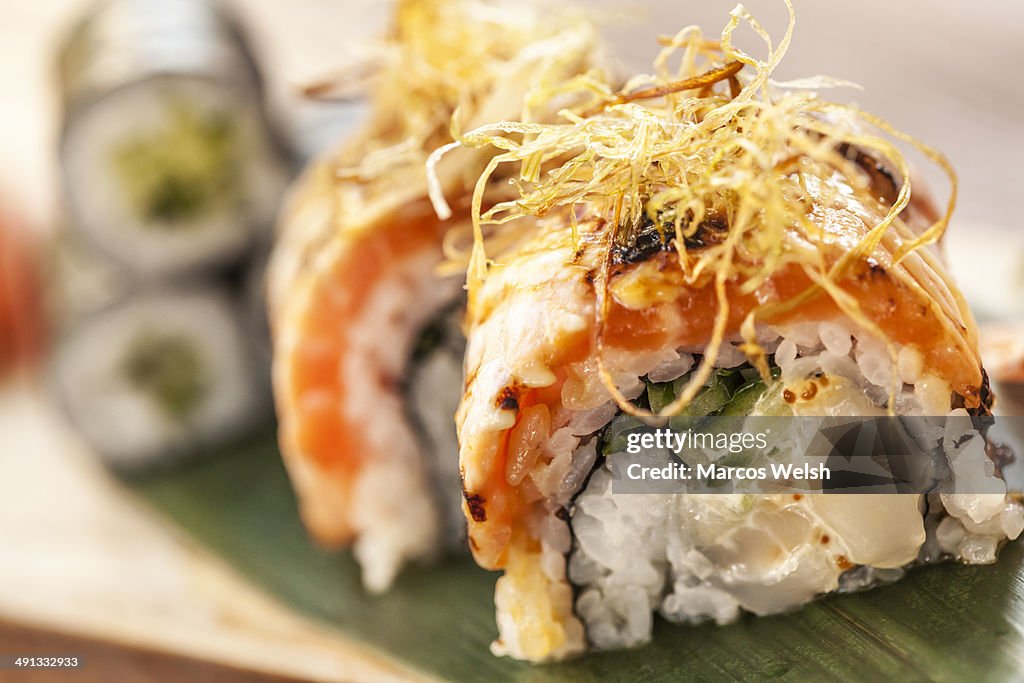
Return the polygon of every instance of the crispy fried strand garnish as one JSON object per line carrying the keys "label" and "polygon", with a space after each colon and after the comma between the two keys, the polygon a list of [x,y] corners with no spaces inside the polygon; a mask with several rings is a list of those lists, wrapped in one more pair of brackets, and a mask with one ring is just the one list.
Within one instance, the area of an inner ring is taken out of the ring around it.
{"label": "crispy fried strand garnish", "polygon": [[[582,116],[588,116],[603,110],[610,106],[647,99],[659,98],[668,95],[701,88],[702,93],[710,93],[709,87],[722,80],[729,80],[731,93],[736,88],[740,88],[739,83],[735,76],[743,67],[743,63],[734,60],[722,66],[711,69],[699,75],[677,81],[662,84],[627,93],[620,93],[611,100],[603,103],[593,111]],[[740,91],[735,90],[733,97]]]}
{"label": "crispy fried strand garnish", "polygon": [[[589,69],[599,44],[594,28],[576,9],[543,7],[539,3],[510,0],[399,0],[392,32],[385,41],[365,47],[364,61],[305,88],[308,95],[350,97],[361,89],[369,90],[371,110],[366,128],[334,159],[334,174],[338,182],[337,212],[339,225],[348,228],[365,224],[347,215],[381,203],[400,204],[427,193],[427,177],[423,166],[432,150],[452,141],[452,127],[473,126],[495,118],[518,117],[524,122],[544,118],[550,94],[572,74]],[[537,91],[536,100],[523,95]],[[603,76],[595,75],[595,82],[603,82]],[[441,183],[451,189],[453,182]]]}
{"label": "crispy fried strand garnish", "polygon": [[[622,89],[589,86],[598,103],[563,110],[561,124],[506,122],[485,125],[456,137],[456,142],[434,153],[430,165],[454,147],[492,147],[498,150],[480,178],[473,198],[474,243],[468,264],[470,313],[490,267],[487,254],[503,231],[521,231],[519,219],[561,211],[576,243],[579,217],[594,218],[593,223],[612,227],[600,240],[606,255],[597,282],[597,354],[606,387],[626,413],[645,415],[619,392],[603,364],[604,329],[611,305],[608,291],[612,249],[652,223],[673,239],[684,281],[694,287],[712,286],[717,295],[717,310],[706,354],[686,387],[661,415],[677,414],[690,402],[710,375],[727,331],[730,307],[728,291],[751,294],[783,267],[799,266],[814,284],[793,300],[756,307],[741,326],[742,349],[767,378],[765,354],[755,338],[756,322],[795,308],[814,296],[828,295],[842,312],[885,342],[895,361],[896,347],[839,284],[854,266],[871,257],[893,265],[904,285],[929,295],[943,312],[943,331],[968,354],[975,354],[965,305],[934,256],[921,248],[938,240],[947,226],[956,201],[956,177],[944,156],[866,112],[821,98],[817,89],[846,83],[821,77],[776,85],[770,78],[789,46],[794,24],[793,6],[786,0],[791,18],[777,47],[760,23],[740,5],[733,10],[719,41],[706,40],[698,27],[687,27],[668,40],[655,63],[655,75],[634,78]],[[899,218],[911,198],[911,173],[897,141],[911,144],[948,174],[952,188],[945,213],[923,233],[915,233]],[[866,232],[858,242],[838,248],[824,216],[814,211],[844,196],[868,207]],[[877,197],[863,171],[840,150],[857,149],[893,168],[900,184],[894,200]],[[483,189],[492,173],[507,164],[518,165],[518,197],[483,207]],[[744,22],[766,45],[766,57],[758,59],[733,44],[733,32]],[[723,217],[728,227],[723,239],[697,246],[693,237],[709,216]],[[448,209],[436,183],[431,196],[439,215]],[[492,225],[484,239],[483,225]],[[890,410],[896,389],[890,391]]]}

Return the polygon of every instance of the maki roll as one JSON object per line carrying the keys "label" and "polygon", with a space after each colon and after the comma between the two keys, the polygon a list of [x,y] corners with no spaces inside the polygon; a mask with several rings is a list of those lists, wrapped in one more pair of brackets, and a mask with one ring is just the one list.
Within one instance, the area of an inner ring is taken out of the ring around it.
{"label": "maki roll", "polygon": [[285,179],[284,160],[262,111],[262,90],[251,51],[234,18],[218,5],[204,0],[105,0],[94,5],[70,33],[58,60],[65,115],[60,147],[62,177],[72,222],[101,250],[135,272],[160,277],[190,273],[239,260],[262,228],[271,223]]}
{"label": "maki roll", "polygon": [[68,206],[67,221],[54,250],[54,272],[48,297],[59,340],[51,369],[58,399],[96,453],[120,471],[143,471],[227,441],[258,425],[269,409],[269,363],[257,363],[254,345],[267,337],[256,325],[246,329],[248,315],[234,312],[252,255],[263,245],[284,183],[284,160],[263,111],[261,84],[249,46],[234,17],[218,4],[199,0],[103,0],[94,4],[64,42],[59,61],[65,120],[60,145],[62,179]]}
{"label": "maki roll", "polygon": [[[269,271],[269,306],[274,350],[273,371],[281,450],[298,495],[304,522],[315,539],[328,546],[353,544],[368,589],[387,589],[404,561],[434,557],[444,547],[459,547],[463,533],[453,416],[460,396],[463,338],[460,329],[464,297],[461,277],[439,273],[445,250],[460,251],[468,233],[469,189],[486,162],[485,154],[464,150],[436,167],[437,188],[457,198],[452,224],[442,224],[429,205],[425,163],[432,149],[451,142],[451,129],[512,116],[538,117],[526,93],[554,89],[574,75],[585,73],[594,63],[594,37],[590,25],[572,13],[551,13],[509,2],[405,0],[399,3],[391,37],[380,49],[379,65],[370,82],[369,123],[339,151],[312,165],[294,190],[283,216]],[[494,182],[485,191],[493,197]]]}
{"label": "maki roll", "polygon": [[213,286],[204,285],[172,290],[140,292],[81,318],[65,331],[51,364],[56,396],[77,430],[102,459],[120,472],[136,473],[174,461],[245,434],[262,421],[268,410],[248,339],[234,301]]}
{"label": "maki roll", "polygon": [[[947,212],[938,215],[912,191],[908,162],[893,140],[914,141],[866,112],[825,101],[810,86],[835,84],[821,80],[779,86],[768,80],[790,41],[793,20],[782,42],[759,60],[735,46],[731,34],[745,18],[763,36],[760,26],[739,8],[719,40],[708,40],[693,26],[668,39],[656,75],[635,78],[621,92],[607,86],[594,103],[568,112],[560,125],[503,123],[460,135],[461,145],[500,149],[489,169],[520,169],[519,196],[474,211],[477,238],[468,274],[466,385],[457,420],[469,543],[479,565],[504,572],[495,589],[498,630],[493,652],[533,661],[557,660],[592,649],[636,646],[650,639],[655,613],[672,622],[733,621],[743,611],[764,615],[795,608],[821,595],[896,579],[912,564],[947,559],[980,564],[993,562],[1000,545],[1024,529],[1021,503],[1007,492],[983,430],[968,418],[989,415],[993,399],[978,353],[975,325],[936,248],[955,202],[955,175]],[[938,443],[965,475],[986,479],[985,493],[858,495],[742,494],[615,494],[612,464],[626,450],[621,435],[644,419],[678,416],[952,416]],[[914,142],[920,152],[949,170],[941,154]],[[510,231],[521,238],[511,249],[494,238]]]}

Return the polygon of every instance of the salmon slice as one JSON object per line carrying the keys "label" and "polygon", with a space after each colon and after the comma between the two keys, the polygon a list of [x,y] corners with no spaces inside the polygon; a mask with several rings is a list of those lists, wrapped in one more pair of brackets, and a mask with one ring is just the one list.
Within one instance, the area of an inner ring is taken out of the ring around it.
{"label": "salmon slice", "polygon": [[416,338],[429,319],[460,295],[460,283],[453,279],[439,279],[435,271],[442,258],[440,240],[443,228],[426,202],[413,203],[365,231],[335,234],[331,214],[332,195],[329,173],[314,168],[285,223],[285,234],[303,236],[302,240],[285,241],[271,268],[271,300],[274,338],[274,381],[282,454],[299,496],[302,515],[311,535],[327,547],[354,542],[368,588],[384,589],[405,560],[429,558],[439,550],[441,532],[438,505],[414,426],[410,423],[403,383]]}

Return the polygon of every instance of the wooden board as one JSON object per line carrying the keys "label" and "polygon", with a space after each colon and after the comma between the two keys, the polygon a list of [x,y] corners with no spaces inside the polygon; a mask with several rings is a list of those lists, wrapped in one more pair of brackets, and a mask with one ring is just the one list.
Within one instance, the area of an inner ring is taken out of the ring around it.
{"label": "wooden board", "polygon": [[24,681],[28,683],[65,683],[71,679],[76,683],[105,683],[111,681],[131,681],[135,683],[158,683],[162,681],[216,681],[220,683],[300,683],[301,679],[242,669],[212,662],[151,649],[112,643],[108,641],[26,626],[0,619],[0,642],[5,652],[16,652],[20,656],[52,657],[57,653],[79,657],[82,663],[77,669],[0,669],[0,681]]}
{"label": "wooden board", "polygon": [[356,566],[349,554],[320,552],[307,539],[299,521],[294,499],[272,438],[267,436],[181,469],[129,483],[145,499],[263,588],[298,610],[430,675],[457,681],[710,681],[727,679],[832,680],[905,680],[992,681],[1015,680],[1024,675],[1024,549],[1018,542],[1005,547],[997,565],[985,567],[946,565],[915,570],[903,582],[860,594],[832,596],[791,614],[762,618],[747,617],[734,625],[683,627],[657,622],[653,643],[637,650],[601,653],[563,664],[533,666],[490,655],[488,645],[495,635],[492,596],[495,574],[478,570],[468,557],[453,558],[435,567],[407,569],[389,594],[373,598],[362,591]]}
{"label": "wooden board", "polygon": [[[91,657],[86,668],[76,671],[75,680],[122,680],[110,670],[135,660],[138,652],[158,653],[167,663],[182,658],[183,665],[200,660],[245,671],[254,679],[261,673],[306,681],[407,681],[418,673],[378,650],[315,623],[246,578],[230,564],[106,472],[95,457],[57,414],[37,386],[16,383],[0,386],[0,654],[18,654],[29,637],[42,648],[57,649],[70,638],[84,639],[103,651],[103,662]],[[155,669],[152,677],[162,680],[178,680]],[[0,669],[0,682],[11,676]]]}

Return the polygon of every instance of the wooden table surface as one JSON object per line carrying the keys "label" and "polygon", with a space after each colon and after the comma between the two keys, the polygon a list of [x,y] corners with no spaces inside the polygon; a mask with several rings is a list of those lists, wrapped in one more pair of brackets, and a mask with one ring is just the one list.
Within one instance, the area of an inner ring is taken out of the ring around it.
{"label": "wooden table surface", "polygon": [[284,683],[309,680],[305,678],[264,673],[143,647],[131,646],[0,620],[0,650],[27,656],[52,656],[56,653],[80,656],[85,665],[75,670],[46,669],[26,670],[0,670],[0,681],[25,681],[29,683],[64,683],[71,679],[78,683],[106,683],[110,681],[131,681],[137,683],[154,683],[172,680],[199,683]]}
{"label": "wooden table surface", "polygon": [[187,538],[129,494],[99,466],[53,410],[38,387],[20,382],[0,388],[0,624],[0,655],[21,652],[8,641],[17,627],[30,627],[23,637],[46,644],[42,633],[53,631],[56,645],[73,636],[89,638],[108,661],[116,650],[98,640],[125,648],[126,658],[136,661],[162,661],[155,653],[171,653],[253,671],[316,681],[391,681],[424,679],[385,656],[296,615],[250,585],[245,578]]}

